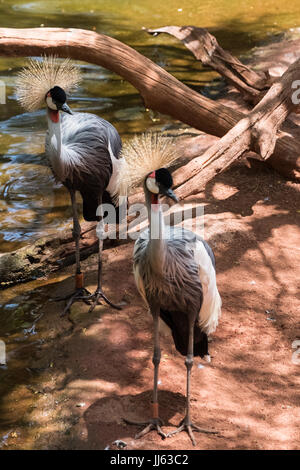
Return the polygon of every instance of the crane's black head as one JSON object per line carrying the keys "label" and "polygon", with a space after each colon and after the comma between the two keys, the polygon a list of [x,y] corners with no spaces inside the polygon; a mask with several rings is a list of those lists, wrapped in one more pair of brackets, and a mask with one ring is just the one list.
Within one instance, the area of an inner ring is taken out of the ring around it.
{"label": "crane's black head", "polygon": [[160,194],[166,196],[170,198],[176,202],[179,202],[175,194],[172,189],[173,181],[172,177],[169,171],[165,168],[161,168],[157,170],[150,173],[146,179],[146,186],[149,191],[153,194]]}
{"label": "crane's black head", "polygon": [[65,92],[62,88],[58,86],[54,86],[53,88],[48,91],[45,98],[48,108],[52,110],[53,111],[58,111],[60,110],[65,112],[69,114],[73,114],[69,107],[66,103],[67,97]]}

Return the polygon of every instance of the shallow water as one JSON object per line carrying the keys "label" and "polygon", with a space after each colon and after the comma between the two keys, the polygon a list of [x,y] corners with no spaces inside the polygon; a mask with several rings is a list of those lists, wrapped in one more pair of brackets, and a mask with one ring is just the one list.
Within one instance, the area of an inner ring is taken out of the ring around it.
{"label": "shallow water", "polygon": [[[142,27],[155,27],[171,24],[179,25],[190,24],[207,28],[215,35],[223,47],[240,56],[248,53],[253,47],[261,44],[275,34],[300,25],[300,0],[293,0],[283,5],[281,0],[271,0],[263,2],[256,0],[193,0],[173,1],[144,0],[134,1],[117,0],[111,1],[42,1],[0,0],[0,27],[36,27],[43,26],[74,27],[90,29],[107,34],[125,42],[150,58],[188,85],[196,88],[199,92],[213,98],[218,91],[221,82],[215,73],[203,68],[179,42],[168,36],[151,37],[142,31]],[[43,235],[63,230],[71,220],[71,212],[64,188],[54,182],[43,155],[46,122],[43,110],[31,114],[23,113],[16,100],[14,88],[16,72],[26,63],[24,58],[0,58],[0,78],[6,87],[6,104],[0,107],[0,253],[14,250]],[[83,74],[83,83],[68,101],[73,110],[93,112],[112,122],[124,138],[152,127],[164,129],[175,124],[173,119],[145,109],[139,95],[134,88],[120,77],[98,66],[77,62]],[[0,339],[7,344],[7,366],[0,366],[0,394],[6,394],[21,381],[21,377],[29,373],[26,369],[26,357],[42,339],[38,326],[46,299],[39,293],[39,281],[0,292]],[[13,429],[14,419],[0,436],[0,448],[4,447]],[[16,352],[25,347],[22,361]],[[34,288],[34,294],[29,293]]]}

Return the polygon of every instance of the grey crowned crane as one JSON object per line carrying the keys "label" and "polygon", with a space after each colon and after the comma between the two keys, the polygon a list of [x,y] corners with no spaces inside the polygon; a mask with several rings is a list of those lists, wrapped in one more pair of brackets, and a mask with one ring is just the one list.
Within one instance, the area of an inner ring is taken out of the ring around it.
{"label": "grey crowned crane", "polygon": [[76,258],[75,291],[66,297],[56,300],[67,300],[63,314],[68,313],[71,306],[75,301],[83,301],[87,304],[91,304],[90,311],[103,300],[111,306],[119,309],[103,293],[101,284],[102,252],[103,240],[99,238],[98,282],[95,294],[90,294],[84,287],[83,276],[80,265],[80,249],[79,244],[81,232],[76,202],[76,191],[80,192],[83,202],[83,216],[86,221],[100,221],[96,214],[98,206],[104,203],[113,203],[112,198],[116,192],[116,183],[119,169],[122,164],[120,153],[122,145],[120,137],[113,125],[96,115],[88,113],[73,113],[66,102],[67,98],[66,93],[72,91],[80,81],[79,69],[67,59],[59,62],[55,57],[50,56],[37,61],[30,60],[29,65],[20,72],[17,81],[17,93],[19,101],[26,111],[32,112],[38,110],[46,104],[48,129],[45,148],[49,163],[55,178],[62,183],[68,189],[71,199],[73,214],[73,235],[76,247]]}
{"label": "grey crowned crane", "polygon": [[[134,274],[137,287],[142,297],[148,306],[153,317],[154,331],[154,351],[153,355],[154,373],[154,380],[152,410],[152,417],[149,422],[140,423],[124,420],[130,424],[140,424],[146,426],[135,438],[141,437],[153,429],[164,437],[186,430],[195,446],[193,431],[216,433],[198,427],[192,422],[190,412],[190,379],[194,356],[200,356],[210,361],[208,350],[208,335],[215,331],[221,311],[221,300],[217,287],[214,254],[209,245],[200,237],[191,231],[178,227],[165,227],[160,202],[160,196],[165,196],[177,202],[177,199],[172,189],[172,176],[166,168],[159,168],[160,164],[166,162],[164,157],[165,147],[164,139],[158,139],[151,149],[154,158],[148,155],[148,160],[144,166],[144,190],[149,222],[149,228],[140,235],[135,244],[133,258]],[[159,324],[161,318],[171,330],[176,349],[186,357],[185,362],[187,373],[186,414],[178,428],[167,435],[162,431],[158,410],[158,373],[161,354],[159,336]],[[146,145],[137,145],[136,150],[136,161]],[[143,173],[141,158],[139,172]],[[152,171],[148,171],[153,163]],[[124,150],[124,155],[129,151]]]}

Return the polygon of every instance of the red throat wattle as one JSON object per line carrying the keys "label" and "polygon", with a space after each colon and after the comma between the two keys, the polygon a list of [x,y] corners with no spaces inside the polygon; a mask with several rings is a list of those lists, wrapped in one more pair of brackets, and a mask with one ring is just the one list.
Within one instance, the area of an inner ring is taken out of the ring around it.
{"label": "red throat wattle", "polygon": [[158,210],[159,205],[158,198],[158,194],[153,194],[152,192],[151,197],[151,205],[153,210]]}
{"label": "red throat wattle", "polygon": [[158,194],[151,193],[151,204],[153,205],[157,205],[159,203],[158,198]]}
{"label": "red throat wattle", "polygon": [[51,122],[58,123],[59,121],[59,111],[57,110],[52,110],[49,108],[48,107],[49,111],[50,119],[53,121]]}

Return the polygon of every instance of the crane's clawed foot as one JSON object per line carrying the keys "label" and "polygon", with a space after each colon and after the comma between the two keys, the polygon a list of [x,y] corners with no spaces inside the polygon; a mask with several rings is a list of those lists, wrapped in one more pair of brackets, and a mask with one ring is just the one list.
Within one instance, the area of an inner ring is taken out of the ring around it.
{"label": "crane's clawed foot", "polygon": [[162,420],[159,418],[152,418],[152,419],[146,422],[136,422],[125,419],[124,420],[126,423],[131,425],[146,426],[142,431],[135,435],[135,439],[138,439],[147,434],[152,430],[156,430],[159,435],[164,439],[168,436],[162,431],[161,427],[163,424]]}
{"label": "crane's clawed foot", "polygon": [[54,299],[56,301],[67,301],[65,307],[63,311],[60,315],[62,317],[70,313],[70,309],[73,304],[74,303],[79,301],[83,302],[90,306],[90,302],[89,298],[91,297],[91,293],[85,288],[83,287],[79,287],[81,288],[76,288],[75,292],[63,297],[59,297]]}
{"label": "crane's clawed foot", "polygon": [[196,446],[196,442],[193,433],[193,431],[209,434],[218,434],[218,431],[213,431],[204,429],[199,427],[191,422],[185,417],[180,423],[179,427],[175,430],[168,433],[166,437],[169,437],[183,431],[187,432],[191,440],[193,445]]}
{"label": "crane's clawed foot", "polygon": [[101,300],[102,300],[114,309],[121,310],[123,306],[112,303],[105,295],[100,288],[97,288],[94,294],[90,294],[89,299],[90,300],[92,304],[89,310],[89,313],[92,312],[97,305],[102,304]]}

